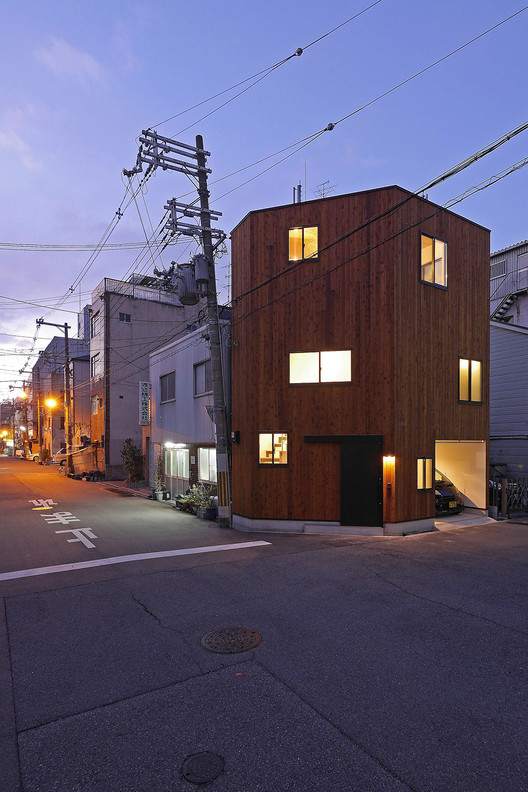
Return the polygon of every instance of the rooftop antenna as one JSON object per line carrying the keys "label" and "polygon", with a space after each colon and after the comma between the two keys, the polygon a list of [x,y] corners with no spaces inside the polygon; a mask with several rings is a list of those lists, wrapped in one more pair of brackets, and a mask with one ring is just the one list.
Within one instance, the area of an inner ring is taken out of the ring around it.
{"label": "rooftop antenna", "polygon": [[318,185],[314,191],[313,191],[316,196],[323,199],[329,195],[334,193],[338,185],[330,185],[330,180],[326,180],[326,181]]}

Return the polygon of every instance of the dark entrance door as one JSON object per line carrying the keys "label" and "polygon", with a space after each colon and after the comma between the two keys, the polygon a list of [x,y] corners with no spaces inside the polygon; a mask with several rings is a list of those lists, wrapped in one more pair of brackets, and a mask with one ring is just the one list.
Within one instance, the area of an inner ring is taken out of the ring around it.
{"label": "dark entrance door", "polygon": [[381,527],[383,523],[383,436],[369,435],[343,436],[305,436],[305,442],[331,442],[340,444],[340,524],[370,527]]}
{"label": "dark entrance door", "polygon": [[382,485],[383,479],[382,438],[374,436],[360,436],[340,443],[340,474],[341,504],[340,521],[342,525],[373,526],[379,527],[383,525],[383,504]]}

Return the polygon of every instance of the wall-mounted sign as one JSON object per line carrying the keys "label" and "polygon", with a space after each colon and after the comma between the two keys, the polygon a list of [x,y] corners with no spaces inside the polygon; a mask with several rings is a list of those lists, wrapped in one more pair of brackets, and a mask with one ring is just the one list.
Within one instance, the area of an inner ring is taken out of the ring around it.
{"label": "wall-mounted sign", "polygon": [[150,382],[140,381],[139,384],[139,425],[144,426],[148,426],[150,423]]}

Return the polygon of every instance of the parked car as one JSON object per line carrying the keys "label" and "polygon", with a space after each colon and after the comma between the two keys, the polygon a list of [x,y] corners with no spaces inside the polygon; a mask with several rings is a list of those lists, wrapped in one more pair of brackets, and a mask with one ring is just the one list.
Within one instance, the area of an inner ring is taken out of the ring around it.
{"label": "parked car", "polygon": [[49,462],[52,464],[57,464],[63,466],[66,464],[67,459],[66,448],[62,448],[62,449],[51,456]]}
{"label": "parked car", "polygon": [[456,487],[447,476],[438,470],[435,470],[435,510],[437,515],[449,513],[454,514],[461,512],[464,507],[464,502],[463,497]]}

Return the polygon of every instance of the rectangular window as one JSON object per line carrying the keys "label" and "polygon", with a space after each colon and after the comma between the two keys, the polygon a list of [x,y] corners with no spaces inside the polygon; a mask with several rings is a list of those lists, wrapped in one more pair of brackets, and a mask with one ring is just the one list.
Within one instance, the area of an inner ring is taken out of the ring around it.
{"label": "rectangular window", "polygon": [[162,403],[175,400],[175,371],[160,377],[160,403]]}
{"label": "rectangular window", "polygon": [[421,233],[421,280],[424,282],[447,288],[447,244],[448,243]]}
{"label": "rectangular window", "polygon": [[314,383],[334,383],[351,381],[351,350],[340,350],[338,351],[302,352],[290,353],[289,358],[290,371],[289,376],[289,384]]}
{"label": "rectangular window", "polygon": [[482,403],[482,361],[459,358],[459,401],[469,403]]}
{"label": "rectangular window", "polygon": [[199,481],[216,482],[217,480],[216,455],[216,448],[198,448],[198,467]]}
{"label": "rectangular window", "polygon": [[211,360],[209,359],[194,365],[194,396],[200,396],[212,392],[212,379]]}
{"label": "rectangular window", "polygon": [[495,262],[490,265],[490,281],[497,278],[502,277],[506,274],[506,260],[500,260],[502,261]]}
{"label": "rectangular window", "polygon": [[99,400],[97,396],[92,396],[91,399],[91,414],[93,415],[98,413]]}
{"label": "rectangular window", "polygon": [[318,255],[318,227],[297,227],[289,230],[289,261],[295,261],[302,260],[311,258],[315,259]]}
{"label": "rectangular window", "polygon": [[417,490],[431,490],[433,486],[433,461],[431,457],[417,458]]}
{"label": "rectangular window", "polygon": [[127,313],[121,313],[120,311],[119,316],[119,321],[125,323],[131,323],[131,314]]}
{"label": "rectangular window", "polygon": [[91,378],[93,378],[102,375],[101,364],[101,357],[100,353],[97,353],[91,357],[90,362],[90,374]]}
{"label": "rectangular window", "polygon": [[90,319],[90,337],[93,338],[99,333],[100,327],[100,312],[96,312]]}
{"label": "rectangular window", "polygon": [[259,464],[266,465],[286,465],[288,461],[287,456],[288,434],[283,432],[271,433],[259,433]]}

